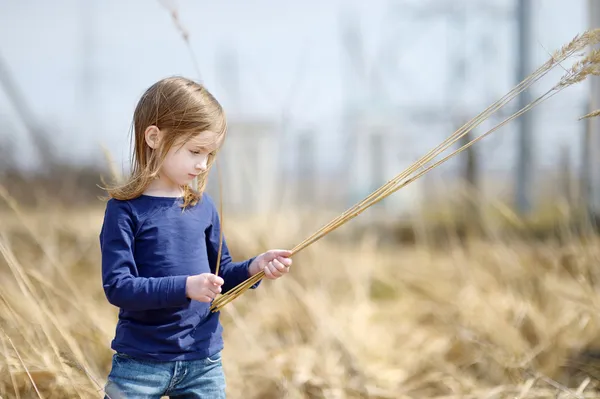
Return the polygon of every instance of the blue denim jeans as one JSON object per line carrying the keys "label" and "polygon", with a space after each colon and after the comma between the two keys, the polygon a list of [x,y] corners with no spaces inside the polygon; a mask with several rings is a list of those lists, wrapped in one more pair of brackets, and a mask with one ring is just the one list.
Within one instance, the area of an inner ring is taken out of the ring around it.
{"label": "blue denim jeans", "polygon": [[165,362],[134,359],[129,356],[117,353],[113,355],[112,366],[105,389],[106,394],[105,399],[159,399],[164,396],[181,399],[198,399],[202,398],[219,399],[225,398],[225,379],[222,366],[220,352],[208,358],[198,360]]}

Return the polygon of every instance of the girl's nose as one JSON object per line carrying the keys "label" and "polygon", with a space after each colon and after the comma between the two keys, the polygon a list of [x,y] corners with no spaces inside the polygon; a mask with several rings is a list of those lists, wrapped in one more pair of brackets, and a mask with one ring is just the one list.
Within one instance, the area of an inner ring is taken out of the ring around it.
{"label": "girl's nose", "polygon": [[206,162],[202,162],[204,163],[197,163],[195,166],[195,168],[203,171],[206,170]]}

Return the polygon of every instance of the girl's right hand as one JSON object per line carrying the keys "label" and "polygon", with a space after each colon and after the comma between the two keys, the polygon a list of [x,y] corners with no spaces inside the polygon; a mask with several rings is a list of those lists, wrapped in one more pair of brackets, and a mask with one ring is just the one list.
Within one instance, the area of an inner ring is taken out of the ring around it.
{"label": "girl's right hand", "polygon": [[186,294],[188,298],[198,301],[209,303],[221,292],[221,287],[225,281],[220,277],[210,273],[204,273],[197,275],[189,276],[186,281]]}

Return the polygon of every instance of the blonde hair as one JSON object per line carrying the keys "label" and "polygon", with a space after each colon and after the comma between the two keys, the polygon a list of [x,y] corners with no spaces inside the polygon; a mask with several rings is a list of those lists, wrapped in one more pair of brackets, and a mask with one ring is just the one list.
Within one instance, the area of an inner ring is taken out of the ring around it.
{"label": "blonde hair", "polygon": [[[133,120],[132,145],[133,149],[132,164],[132,172],[130,178],[123,184],[107,188],[110,197],[121,200],[128,200],[136,198],[143,194],[153,179],[157,178],[161,166],[168,152],[175,143],[185,142],[203,131],[210,131],[217,134],[218,145],[222,144],[227,128],[225,114],[220,104],[204,86],[187,78],[177,76],[163,79],[150,86],[142,96],[135,109]],[[207,170],[198,176],[198,186],[196,190],[189,186],[182,187],[184,194],[183,207],[196,204],[200,199],[206,187],[209,171],[216,157],[217,149],[209,154]],[[152,149],[145,140],[145,129],[153,125],[164,132],[157,149]]]}

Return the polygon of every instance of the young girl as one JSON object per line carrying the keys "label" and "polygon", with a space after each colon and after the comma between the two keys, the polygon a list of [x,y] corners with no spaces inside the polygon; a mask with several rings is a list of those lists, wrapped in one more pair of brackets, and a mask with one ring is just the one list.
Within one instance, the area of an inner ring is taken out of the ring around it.
{"label": "young girl", "polygon": [[[132,176],[125,184],[108,189],[109,198],[100,235],[103,286],[108,302],[120,308],[116,334],[111,346],[115,352],[105,391],[108,398],[158,398],[165,396],[184,399],[225,397],[225,380],[221,363],[223,343],[219,313],[209,311],[210,303],[217,294],[226,292],[263,269],[267,278],[276,279],[287,273],[292,262],[288,250],[271,250],[240,263],[232,261],[226,242],[222,241],[219,275],[215,275],[220,239],[220,226],[218,214],[212,199],[204,192],[208,172],[225,137],[227,125],[222,107],[202,85],[181,77],[171,77],[155,83],[141,97],[134,114],[134,147]],[[198,189],[194,190],[189,184],[198,178]]]}

